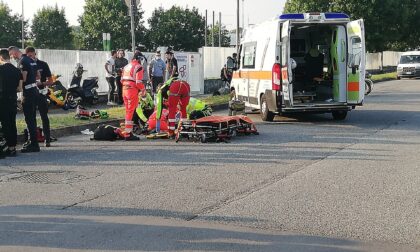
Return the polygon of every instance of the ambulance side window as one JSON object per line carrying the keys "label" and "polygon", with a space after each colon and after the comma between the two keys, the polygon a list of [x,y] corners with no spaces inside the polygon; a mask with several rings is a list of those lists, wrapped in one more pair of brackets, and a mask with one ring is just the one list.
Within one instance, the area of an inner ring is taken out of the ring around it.
{"label": "ambulance side window", "polygon": [[242,68],[255,68],[256,49],[256,43],[250,43],[248,44],[244,44],[243,47],[243,53]]}
{"label": "ambulance side window", "polygon": [[348,63],[349,67],[357,67],[360,65],[361,61],[362,47],[361,38],[357,36],[354,36],[350,38],[351,44],[349,48],[349,61]]}

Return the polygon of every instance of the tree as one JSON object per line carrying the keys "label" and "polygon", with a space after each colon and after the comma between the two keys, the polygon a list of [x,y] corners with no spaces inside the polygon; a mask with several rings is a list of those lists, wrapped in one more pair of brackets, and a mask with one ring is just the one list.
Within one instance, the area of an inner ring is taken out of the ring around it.
{"label": "tree", "polygon": [[322,12],[332,11],[333,12],[344,12],[350,15],[352,19],[364,18],[365,22],[365,31],[368,51],[378,52],[386,50],[404,50],[418,47],[420,44],[419,37],[420,21],[420,1],[416,0],[407,0],[403,1],[397,0],[356,0],[352,1],[344,0],[319,1],[315,0],[288,0],[285,7],[285,13],[299,12],[298,13],[315,11]]}
{"label": "tree", "polygon": [[[6,4],[0,1],[0,21],[1,19],[0,26],[0,47],[19,46],[21,45],[22,28],[21,25],[21,17],[17,15],[12,15],[11,10]],[[27,22],[24,22],[24,34],[26,34]]]}
{"label": "tree", "polygon": [[147,47],[154,49],[160,46],[172,46],[174,50],[191,51],[198,51],[198,49],[204,45],[204,38],[205,20],[198,12],[198,8],[189,9],[188,7],[184,9],[174,5],[171,9],[165,10],[161,7],[157,9],[153,12],[152,17],[148,19],[149,26],[150,28],[147,35],[150,42]]}
{"label": "tree", "polygon": [[65,13],[64,9],[59,10],[57,5],[54,7],[44,7],[35,14],[31,28],[32,32],[32,36],[34,39],[34,46],[38,48],[59,49],[72,49],[73,45],[73,38],[71,33],[71,29],[67,20],[66,21]]}
{"label": "tree", "polygon": [[[207,41],[207,45],[211,46],[212,44],[212,39],[211,35],[212,29],[214,33],[214,46],[218,46],[219,44],[219,36],[220,24],[218,23],[215,24],[214,28],[209,29],[208,33]],[[229,32],[223,24],[221,27],[221,46],[224,47],[229,47],[230,45],[230,39]]]}
{"label": "tree", "polygon": [[[123,0],[86,0],[83,15],[79,18],[80,24],[80,30],[77,34],[76,40],[80,43],[82,49],[97,50],[102,48],[102,33],[110,33],[111,35],[112,46],[115,48],[131,48],[131,35],[130,18],[128,14],[128,9]],[[136,19],[138,24],[136,28],[137,30],[136,34],[139,36],[144,36],[144,28],[142,19],[143,11],[139,8]]]}

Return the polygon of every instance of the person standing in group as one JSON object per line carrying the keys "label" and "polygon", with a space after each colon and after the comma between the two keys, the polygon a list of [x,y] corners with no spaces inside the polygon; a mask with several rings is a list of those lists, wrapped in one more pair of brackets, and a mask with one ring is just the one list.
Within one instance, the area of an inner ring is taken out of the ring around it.
{"label": "person standing in group", "polygon": [[[10,62],[10,58],[8,49],[0,49],[0,59],[3,63],[0,67],[0,108],[0,119],[2,126],[4,136],[6,140],[7,147],[8,147],[4,154],[11,157],[16,156],[17,132],[16,124],[17,104],[17,93],[21,79],[21,72],[14,66]],[[1,149],[0,152],[4,152]]]}
{"label": "person standing in group", "polygon": [[36,109],[38,102],[39,97],[39,93],[36,82],[37,71],[37,67],[36,63],[32,60],[30,56],[33,56],[35,50],[31,47],[27,47],[25,50],[26,54],[22,54],[22,53],[17,47],[11,46],[8,51],[11,57],[18,60],[18,66],[20,69],[22,74],[23,88],[23,110],[27,126],[30,136],[30,140],[24,144],[21,150],[22,153],[33,152],[39,152],[40,148],[38,143],[37,134]]}
{"label": "person standing in group", "polygon": [[108,101],[107,105],[116,105],[116,103],[112,100],[114,99],[115,85],[115,60],[117,56],[117,54],[116,50],[112,50],[111,53],[111,57],[106,61],[105,65],[106,75],[106,79],[109,85],[108,97]]}
{"label": "person standing in group", "polygon": [[123,69],[128,63],[128,61],[125,57],[125,53],[123,49],[119,49],[117,53],[117,57],[115,60],[115,67],[117,76],[116,77],[116,83],[118,95],[118,104],[121,105],[125,102],[123,100],[122,89],[123,89],[121,81],[121,77]]}
{"label": "person standing in group", "polygon": [[168,79],[176,77],[178,77],[178,64],[177,60],[174,56],[174,52],[173,54],[172,50],[169,50],[165,53],[166,57],[166,64],[168,76]]}
{"label": "person standing in group", "polygon": [[148,68],[148,64],[147,57],[141,52],[142,48],[143,47],[137,46],[134,53],[139,53],[141,60],[141,62],[140,62],[143,68],[143,80],[142,80],[144,84],[148,83],[149,79]]}
{"label": "person standing in group", "polygon": [[157,50],[154,59],[150,62],[149,67],[149,79],[151,80],[152,84],[152,90],[153,96],[156,92],[156,89],[158,85],[163,83],[165,74],[166,68],[165,62],[162,59],[160,50]]}
{"label": "person standing in group", "polygon": [[124,68],[122,76],[123,91],[123,95],[126,112],[125,119],[125,127],[124,132],[121,132],[123,137],[127,140],[138,140],[140,139],[132,134],[133,128],[133,116],[136,109],[138,105],[139,99],[138,92],[143,96],[146,91],[144,86],[143,79],[144,70],[141,64],[142,57],[140,53],[136,52],[133,57],[131,62]]}
{"label": "person standing in group", "polygon": [[32,59],[36,62],[40,76],[38,84],[38,88],[40,93],[38,101],[38,109],[42,122],[42,127],[45,139],[45,147],[51,147],[50,125],[50,121],[48,115],[48,105],[49,105],[47,97],[48,95],[48,86],[52,85],[53,81],[52,80],[52,75],[49,66],[46,62],[40,60],[36,57],[36,53],[35,51]]}

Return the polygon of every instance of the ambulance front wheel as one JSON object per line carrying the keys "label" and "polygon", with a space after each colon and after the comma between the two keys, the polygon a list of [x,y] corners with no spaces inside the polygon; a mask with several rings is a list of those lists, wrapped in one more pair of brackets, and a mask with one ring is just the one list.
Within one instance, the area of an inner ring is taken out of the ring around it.
{"label": "ambulance front wheel", "polygon": [[346,111],[333,111],[332,114],[334,120],[336,120],[340,121],[345,120],[346,117],[348,112]]}
{"label": "ambulance front wheel", "polygon": [[266,97],[267,96],[263,95],[261,97],[260,111],[262,120],[265,121],[273,121],[275,114],[273,112],[269,111],[268,105],[267,104]]}

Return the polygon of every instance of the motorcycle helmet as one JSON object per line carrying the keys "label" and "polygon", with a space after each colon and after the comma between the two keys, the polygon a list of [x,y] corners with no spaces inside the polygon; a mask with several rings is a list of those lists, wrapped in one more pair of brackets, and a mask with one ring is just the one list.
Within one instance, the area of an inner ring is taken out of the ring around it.
{"label": "motorcycle helmet", "polygon": [[75,74],[78,76],[82,76],[83,72],[84,72],[83,65],[79,63],[77,63],[75,69]]}
{"label": "motorcycle helmet", "polygon": [[296,61],[292,58],[290,59],[291,61],[291,69],[294,70],[297,66],[297,65]]}

